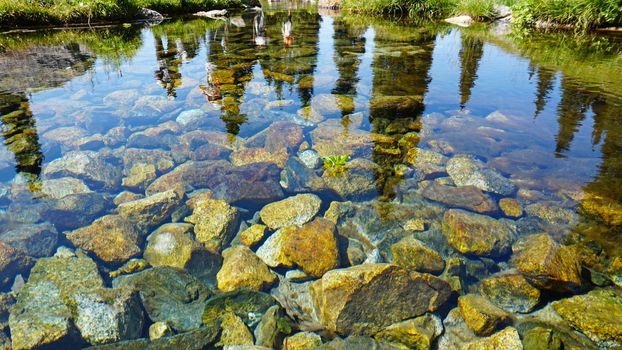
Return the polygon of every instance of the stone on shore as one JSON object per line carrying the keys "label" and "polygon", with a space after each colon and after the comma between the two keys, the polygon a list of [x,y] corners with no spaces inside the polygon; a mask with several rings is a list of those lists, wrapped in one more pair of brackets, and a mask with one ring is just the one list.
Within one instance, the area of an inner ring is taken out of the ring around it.
{"label": "stone on shore", "polygon": [[409,236],[404,238],[397,243],[391,246],[391,250],[394,263],[405,268],[419,272],[425,272],[434,274],[438,274],[442,272],[445,266],[445,263],[442,257],[434,250],[428,247],[422,242],[411,236]]}
{"label": "stone on shore", "polygon": [[475,332],[478,336],[487,336],[492,334],[500,326],[511,320],[511,316],[510,314],[494,305],[485,298],[477,294],[467,294],[458,298],[458,306],[465,321],[468,327]]}

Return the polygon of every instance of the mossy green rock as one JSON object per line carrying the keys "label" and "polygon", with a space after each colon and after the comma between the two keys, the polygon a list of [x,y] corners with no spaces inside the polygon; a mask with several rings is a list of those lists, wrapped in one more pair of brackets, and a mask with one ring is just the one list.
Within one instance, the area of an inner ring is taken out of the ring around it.
{"label": "mossy green rock", "polygon": [[532,284],[541,289],[550,290],[556,292],[565,292],[578,290],[582,286],[580,263],[576,251],[570,248],[559,244],[552,239],[548,234],[543,233],[541,234],[533,234],[525,237],[516,242],[512,247],[514,255],[512,259],[517,268],[527,279]]}
{"label": "mossy green rock", "polygon": [[561,340],[553,330],[548,328],[539,327],[535,327],[525,332],[524,332],[522,340],[525,349],[534,350],[559,350],[563,349],[563,344]]}
{"label": "mossy green rock", "polygon": [[502,273],[493,275],[481,281],[480,286],[480,292],[496,305],[507,311],[512,312],[527,313],[536,307],[540,300],[540,291],[529,283],[518,271]]}
{"label": "mossy green rock", "polygon": [[185,331],[197,328],[201,325],[201,313],[206,301],[211,295],[211,291],[202,283],[187,272],[169,267],[155,267],[135,274],[119,276],[113,280],[113,287],[126,287],[139,291],[143,307],[152,321],[170,321],[176,331]]}
{"label": "mossy green rock", "polygon": [[434,250],[428,247],[422,242],[411,236],[409,236],[404,238],[397,243],[391,246],[391,250],[395,264],[411,270],[436,274],[442,272],[445,266],[445,263],[441,256]]}
{"label": "mossy green rock", "polygon": [[242,319],[246,325],[251,326],[257,324],[265,312],[277,302],[268,294],[244,289],[233,292],[217,295],[208,300],[205,306],[202,316],[203,323],[209,326],[218,327],[222,321],[223,315],[227,312],[232,312]]}
{"label": "mossy green rock", "polygon": [[583,333],[602,348],[615,348],[622,347],[622,307],[622,292],[618,289],[613,288],[611,289],[595,290],[583,295],[579,295],[557,301],[552,304],[555,311],[575,329]]}
{"label": "mossy green rock", "polygon": [[391,325],[375,335],[375,339],[395,344],[406,349],[425,350],[430,349],[434,341],[443,331],[443,324],[439,317],[432,314],[425,314],[427,315],[404,321]]}
{"label": "mossy green rock", "polygon": [[421,315],[429,311],[433,311],[445,303],[450,293],[449,285],[445,281],[428,274],[423,274],[409,271],[399,266],[388,264],[365,264],[346,268],[329,271],[319,280],[311,283],[310,288],[313,304],[320,322],[329,330],[339,334],[362,333],[374,334],[390,324]]}
{"label": "mossy green rock", "polygon": [[493,304],[485,298],[476,294],[468,294],[458,298],[458,306],[464,320],[469,328],[475,332],[479,336],[486,336],[492,334],[499,326],[508,322],[511,320],[511,315]]}
{"label": "mossy green rock", "polygon": [[508,253],[515,236],[516,232],[515,226],[506,221],[494,219],[490,217],[456,209],[450,209],[444,214],[442,227],[443,232],[449,244],[459,252],[465,254],[496,257],[504,255]]}

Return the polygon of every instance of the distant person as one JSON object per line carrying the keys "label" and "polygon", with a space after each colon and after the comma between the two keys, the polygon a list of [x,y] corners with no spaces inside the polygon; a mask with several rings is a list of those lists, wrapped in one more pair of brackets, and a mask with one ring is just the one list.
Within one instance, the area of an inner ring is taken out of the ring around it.
{"label": "distant person", "polygon": [[294,41],[293,34],[292,18],[291,9],[288,12],[288,16],[287,21],[283,23],[282,28],[282,34],[285,47],[288,47],[292,45]]}

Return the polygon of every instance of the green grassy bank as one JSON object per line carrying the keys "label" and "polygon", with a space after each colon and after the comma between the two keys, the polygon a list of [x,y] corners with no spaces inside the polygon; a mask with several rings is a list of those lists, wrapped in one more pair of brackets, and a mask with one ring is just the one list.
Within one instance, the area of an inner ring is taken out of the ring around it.
{"label": "green grassy bank", "polygon": [[144,7],[166,14],[174,14],[189,13],[197,11],[241,6],[242,0],[0,0],[0,27],[14,27],[52,25],[59,25],[71,23],[89,23],[113,21],[122,21],[134,19],[138,10]]}
{"label": "green grassy bank", "polygon": [[557,25],[570,26],[582,30],[586,30],[606,26],[622,26],[622,0],[491,0],[368,0],[364,1],[356,0],[343,0],[342,6],[345,10],[363,13],[393,13],[406,14],[413,17],[438,18],[443,18],[456,15],[468,15],[479,20],[488,20],[495,17],[494,7],[495,3],[511,6],[515,23],[522,27],[535,26],[539,21]]}

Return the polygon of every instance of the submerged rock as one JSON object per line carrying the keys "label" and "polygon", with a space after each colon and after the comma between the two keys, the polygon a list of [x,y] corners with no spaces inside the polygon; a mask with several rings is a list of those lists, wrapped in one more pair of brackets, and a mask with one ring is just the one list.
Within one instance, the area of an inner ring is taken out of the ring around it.
{"label": "submerged rock", "polygon": [[100,289],[90,293],[81,294],[77,294],[75,298],[77,313],[75,323],[80,332],[82,338],[91,344],[103,344],[125,340],[139,338],[142,333],[143,325],[143,314],[138,293],[128,289],[117,288],[115,289]]}
{"label": "submerged rock", "polygon": [[476,294],[467,294],[458,298],[458,306],[463,317],[468,327],[475,332],[478,336],[485,336],[490,335],[501,325],[505,324],[511,320],[510,314],[494,305],[484,297]]}
{"label": "submerged rock", "polygon": [[229,242],[237,230],[239,223],[239,213],[237,209],[231,206],[222,200],[216,200],[208,199],[197,203],[191,216],[187,217],[185,220],[195,225],[194,229],[197,241],[201,242],[207,249],[213,252],[219,252],[225,244]]}
{"label": "submerged rock", "polygon": [[324,157],[340,155],[347,155],[353,158],[365,155],[374,145],[369,133],[365,131],[357,129],[346,129],[342,126],[324,125],[322,124],[311,132],[311,136],[313,149],[317,151],[320,156]]}
{"label": "submerged rock", "polygon": [[52,161],[44,168],[43,174],[51,178],[55,178],[68,176],[82,179],[90,186],[97,189],[102,188],[108,190],[113,190],[119,187],[121,179],[121,172],[118,167],[104,159],[99,153],[92,151],[72,151],[67,153],[60,158]]}
{"label": "submerged rock", "polygon": [[484,191],[505,195],[511,194],[516,189],[512,181],[504,177],[495,171],[486,167],[486,165],[473,157],[461,155],[451,158],[447,163],[447,172],[457,186],[474,186]]}
{"label": "submerged rock", "polygon": [[58,243],[58,232],[50,223],[43,223],[41,224],[31,224],[21,225],[9,231],[0,234],[0,241],[5,243],[22,252],[26,255],[34,257],[46,257],[52,255]]}
{"label": "submerged rock", "polygon": [[423,350],[427,350],[431,349],[433,342],[443,331],[443,325],[441,319],[437,316],[433,314],[426,314],[426,315],[404,321],[391,325],[375,335],[375,339],[407,347],[408,349]]}
{"label": "submerged rock", "polygon": [[142,242],[142,232],[130,221],[118,215],[107,215],[95,221],[90,225],[70,232],[66,234],[67,239],[71,241],[74,245],[88,251],[92,252],[106,263],[119,264],[124,262],[140,254],[141,250],[140,246]]}
{"label": "submerged rock", "polygon": [[575,250],[559,244],[552,239],[548,234],[543,233],[530,235],[523,238],[514,244],[512,248],[514,253],[513,261],[517,268],[527,279],[531,283],[541,289],[549,290],[557,292],[562,292],[577,291],[582,285],[580,269],[580,262]]}
{"label": "submerged rock", "polygon": [[314,150],[305,150],[299,154],[299,158],[301,161],[307,168],[311,169],[315,169],[321,166],[322,162],[322,160],[318,153]]}
{"label": "submerged rock", "polygon": [[264,239],[267,230],[267,226],[259,224],[254,224],[239,234],[239,242],[249,247],[253,247]]}
{"label": "submerged rock", "polygon": [[474,186],[452,187],[446,186],[433,182],[428,185],[422,192],[422,196],[428,199],[446,204],[451,207],[461,208],[480,213],[491,213],[497,211],[498,209],[493,199]]}
{"label": "submerged rock", "polygon": [[113,280],[113,287],[126,287],[139,292],[144,309],[151,320],[155,322],[161,321],[163,322],[170,321],[174,329],[178,331],[186,331],[198,328],[201,324],[201,315],[206,301],[211,294],[210,290],[198,280],[184,271],[169,267],[157,267],[132,274],[118,277]]}
{"label": "submerged rock", "polygon": [[281,266],[290,267],[294,265],[285,254],[284,247],[284,243],[287,239],[297,228],[296,226],[287,226],[275,232],[267,238],[263,244],[257,249],[256,253],[269,267],[277,267]]}
{"label": "submerged rock", "polygon": [[284,339],[283,344],[283,350],[310,350],[322,344],[322,340],[320,336],[314,333],[308,332],[300,332],[295,334]]}
{"label": "submerged rock", "polygon": [[222,330],[220,340],[216,345],[225,347],[239,345],[254,345],[254,340],[253,335],[243,321],[238,316],[230,312],[226,312],[222,318],[221,326]]}
{"label": "submerged rock", "polygon": [[320,277],[326,272],[338,267],[339,265],[339,253],[337,245],[336,233],[335,225],[330,221],[324,218],[316,218],[316,219],[300,227],[293,230],[285,237],[282,248],[287,260],[298,266],[307,274],[314,277]]}
{"label": "submerged rock", "polygon": [[280,184],[287,192],[298,193],[305,193],[310,192],[319,193],[327,191],[327,186],[323,179],[317,174],[315,170],[308,168],[298,157],[290,157],[280,175]]}
{"label": "submerged rock", "polygon": [[247,326],[251,327],[255,326],[270,307],[275,305],[275,301],[270,295],[265,293],[247,290],[242,289],[234,292],[220,294],[209,299],[205,305],[202,317],[203,323],[207,325],[219,325],[223,317],[226,313],[230,312],[241,318]]}
{"label": "submerged rock", "polygon": [[405,268],[419,272],[424,272],[436,274],[441,273],[444,269],[445,263],[442,257],[434,250],[428,247],[420,241],[413,237],[409,236],[404,238],[397,243],[391,246],[391,250],[394,262],[396,264]]}
{"label": "submerged rock", "polygon": [[270,286],[276,282],[277,277],[259,257],[248,248],[242,245],[237,245],[224,250],[222,254],[224,261],[220,270],[217,275],[218,287],[221,291],[229,292],[244,288],[260,291]]}
{"label": "submerged rock", "polygon": [[311,294],[315,309],[321,323],[329,330],[340,334],[361,333],[374,333],[391,324],[435,310],[445,303],[450,293],[449,285],[444,281],[431,275],[410,272],[398,266],[387,264],[364,264],[348,268],[329,271],[319,280],[311,283]]}
{"label": "submerged rock", "polygon": [[473,341],[463,345],[461,350],[522,350],[523,348],[519,335],[516,329],[512,327],[508,327],[500,331],[489,337]]}
{"label": "submerged rock", "polygon": [[510,198],[503,198],[499,200],[499,206],[505,216],[515,218],[517,218],[523,215],[523,209],[520,203],[514,199]]}
{"label": "submerged rock", "polygon": [[540,291],[534,287],[519,273],[510,271],[493,275],[481,281],[480,288],[480,292],[498,306],[505,310],[512,312],[527,313],[534,309],[540,300]]}
{"label": "submerged rock", "polygon": [[192,232],[192,225],[180,223],[169,223],[160,227],[147,238],[147,246],[144,252],[144,258],[153,266],[169,266],[188,271],[189,273],[202,280],[213,280],[214,277],[220,265],[221,260],[220,256],[208,251],[195,241]]}
{"label": "submerged rock", "polygon": [[601,290],[595,290],[583,295],[579,295],[557,301],[552,304],[555,311],[575,329],[581,332],[597,344],[600,348],[617,348],[622,347],[622,325],[620,321],[622,318],[622,292],[618,289],[605,289]]}
{"label": "submerged rock", "polygon": [[302,225],[310,221],[319,211],[321,204],[321,200],[316,194],[300,194],[280,201],[269,204],[263,207],[259,213],[261,219],[266,225],[272,229],[277,229],[291,225]]}
{"label": "submerged rock", "polygon": [[344,173],[335,173],[329,170],[325,170],[322,177],[327,186],[345,200],[359,200],[367,198],[377,193],[376,182],[377,175],[380,171],[378,166],[374,163],[365,159],[357,158],[347,163],[344,169]]}
{"label": "submerged rock", "polygon": [[215,340],[218,334],[217,329],[210,327],[202,327],[183,333],[171,336],[163,337],[154,340],[146,339],[129,340],[116,343],[89,347],[88,350],[161,350],[172,349],[195,350],[201,350],[209,347]]}
{"label": "submerged rock", "polygon": [[134,223],[138,228],[144,232],[149,229],[157,226],[169,219],[172,213],[181,203],[180,195],[173,190],[157,193],[147,197],[119,205],[118,210],[119,215]]}
{"label": "submerged rock", "polygon": [[13,282],[13,279],[16,275],[26,273],[30,267],[34,264],[34,259],[25,255],[22,251],[16,249],[10,245],[0,240],[0,288],[3,288]]}
{"label": "submerged rock", "polygon": [[450,209],[445,214],[443,218],[443,232],[449,244],[461,253],[482,256],[490,256],[495,257],[507,254],[510,250],[511,246],[516,234],[516,228],[508,222],[500,220],[496,220],[487,216],[471,213],[462,210],[454,209]]}

